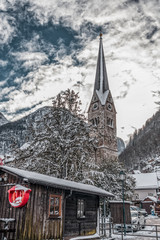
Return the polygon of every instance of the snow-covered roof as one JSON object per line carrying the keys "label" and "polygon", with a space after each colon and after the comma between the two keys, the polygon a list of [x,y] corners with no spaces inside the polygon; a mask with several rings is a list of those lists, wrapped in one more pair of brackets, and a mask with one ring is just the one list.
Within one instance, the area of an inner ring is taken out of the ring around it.
{"label": "snow-covered roof", "polygon": [[47,175],[41,174],[35,172],[23,170],[16,168],[5,166],[0,166],[0,169],[11,173],[23,178],[27,179],[28,181],[29,182],[34,184],[35,183],[39,184],[63,189],[75,191],[102,196],[109,197],[113,197],[114,195],[100,188],[90,185],[67,180],[62,179],[53,177]]}
{"label": "snow-covered roof", "polygon": [[153,173],[146,173],[132,174],[131,176],[135,179],[136,183],[135,189],[157,189],[158,187],[158,182],[156,173],[155,172]]}
{"label": "snow-covered roof", "polygon": [[148,196],[146,197],[145,197],[143,201],[148,198],[149,199],[154,202],[157,203],[157,198],[153,196]]}

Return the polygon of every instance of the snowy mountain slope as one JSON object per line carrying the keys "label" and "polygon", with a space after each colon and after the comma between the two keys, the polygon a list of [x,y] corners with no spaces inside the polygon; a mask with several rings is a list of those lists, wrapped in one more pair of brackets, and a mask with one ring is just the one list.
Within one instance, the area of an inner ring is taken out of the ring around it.
{"label": "snowy mountain slope", "polygon": [[122,153],[125,148],[125,145],[123,139],[122,139],[118,137],[117,139],[118,151],[118,155],[121,154],[121,151]]}
{"label": "snowy mountain slope", "polygon": [[25,117],[13,122],[9,122],[5,124],[0,126],[0,154],[5,155],[3,154],[9,153],[12,147],[16,145],[19,147],[21,147],[27,140],[30,136],[28,133],[28,126],[30,122],[35,122],[39,119],[46,113],[51,110],[51,107],[43,107]]}
{"label": "snowy mountain slope", "polygon": [[[38,122],[42,116],[46,114],[50,111],[52,107],[47,106],[42,108],[41,108],[30,114],[29,115],[18,120],[13,122],[9,122],[6,120],[1,122],[5,122],[5,125],[4,123],[2,127],[0,123],[0,154],[4,155],[5,153],[9,153],[11,149],[12,148],[16,145],[15,144],[19,147],[26,143],[31,136],[30,136],[28,127],[31,122],[36,124],[36,121],[38,124]],[[118,152],[121,153],[124,148],[124,143],[122,139],[118,138],[117,137],[118,148]],[[2,116],[2,119],[5,119],[5,117],[3,118]]]}
{"label": "snowy mountain slope", "polygon": [[1,112],[0,115],[0,126],[1,126],[9,122]]}
{"label": "snowy mountain slope", "polygon": [[144,172],[148,172],[147,171],[151,172],[156,165],[158,163],[156,163],[160,158],[160,109],[152,118],[148,119],[143,127],[134,133],[133,137],[130,139],[129,143],[125,149],[120,155],[119,157],[120,161],[124,163],[124,164],[128,169],[132,168],[135,169],[139,168],[140,169]]}

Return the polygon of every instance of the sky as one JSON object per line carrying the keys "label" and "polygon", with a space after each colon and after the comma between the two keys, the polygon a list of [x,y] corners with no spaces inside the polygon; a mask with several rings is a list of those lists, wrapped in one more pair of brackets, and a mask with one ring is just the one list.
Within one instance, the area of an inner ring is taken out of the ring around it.
{"label": "sky", "polygon": [[0,110],[8,120],[13,121],[25,116],[39,108],[45,106],[52,105],[52,98],[57,95],[60,91],[70,88],[79,93],[82,103],[82,109],[86,114],[92,96],[95,77],[99,43],[99,34],[101,30],[103,34],[103,44],[110,89],[114,100],[117,112],[117,135],[127,142],[133,131],[142,127],[147,119],[151,117],[158,109],[160,98],[160,0],[91,0],[19,0],[0,0]]}

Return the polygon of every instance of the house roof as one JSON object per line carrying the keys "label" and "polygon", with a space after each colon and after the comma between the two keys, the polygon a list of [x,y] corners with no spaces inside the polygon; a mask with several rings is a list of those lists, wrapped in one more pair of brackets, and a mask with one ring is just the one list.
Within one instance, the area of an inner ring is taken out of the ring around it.
{"label": "house roof", "polygon": [[157,203],[157,198],[153,196],[148,196],[144,198],[143,201],[146,201],[144,200],[149,199],[154,202]]}
{"label": "house roof", "polygon": [[156,173],[155,172],[153,173],[146,173],[132,174],[131,176],[135,179],[136,183],[135,189],[157,189],[158,187],[158,182]]}
{"label": "house roof", "polygon": [[19,176],[19,177],[27,179],[29,183],[37,184],[59,188],[69,190],[86,193],[100,196],[109,197],[113,197],[114,195],[100,188],[90,185],[67,180],[62,179],[53,177],[47,175],[41,174],[35,172],[23,170],[16,168],[5,166],[0,166],[0,170]]}

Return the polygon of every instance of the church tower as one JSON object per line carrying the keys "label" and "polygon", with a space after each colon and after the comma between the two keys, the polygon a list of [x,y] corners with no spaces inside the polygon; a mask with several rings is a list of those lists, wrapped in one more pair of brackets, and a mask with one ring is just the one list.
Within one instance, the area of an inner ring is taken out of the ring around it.
{"label": "church tower", "polygon": [[118,154],[117,147],[116,124],[116,111],[111,93],[110,89],[109,88],[109,84],[107,74],[104,54],[103,47],[102,38],[102,34],[100,34],[100,38],[98,58],[97,65],[95,81],[93,94],[89,108],[88,113],[88,121],[92,123],[95,127],[97,129],[97,133],[96,134],[98,142],[98,146],[96,152],[96,158],[97,162],[101,162],[104,158],[106,162],[108,158],[109,159],[113,159],[117,158]]}

